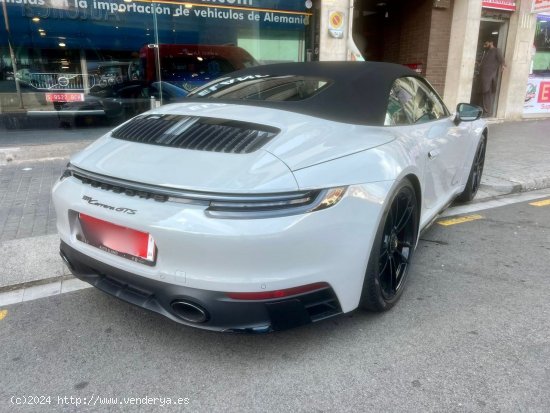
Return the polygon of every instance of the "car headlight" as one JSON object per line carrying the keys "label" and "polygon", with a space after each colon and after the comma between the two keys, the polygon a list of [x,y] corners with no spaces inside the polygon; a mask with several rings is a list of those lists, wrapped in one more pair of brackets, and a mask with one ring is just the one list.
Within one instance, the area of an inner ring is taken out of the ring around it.
{"label": "car headlight", "polygon": [[346,186],[310,191],[305,191],[282,194],[250,196],[241,199],[229,197],[225,200],[218,199],[210,201],[209,205],[205,212],[207,216],[214,218],[231,219],[244,219],[267,218],[286,216],[300,214],[322,210],[330,207],[338,203],[345,193],[347,188]]}

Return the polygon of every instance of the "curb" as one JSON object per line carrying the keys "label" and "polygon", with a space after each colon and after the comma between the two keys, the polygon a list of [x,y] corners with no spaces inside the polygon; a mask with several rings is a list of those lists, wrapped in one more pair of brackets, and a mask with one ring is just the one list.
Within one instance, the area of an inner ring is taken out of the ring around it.
{"label": "curb", "polygon": [[10,292],[16,290],[23,289],[36,286],[49,284],[53,282],[69,280],[75,278],[73,275],[62,275],[60,276],[53,276],[49,278],[45,278],[38,280],[21,283],[9,285],[1,286],[0,289],[0,293]]}
{"label": "curb", "polygon": [[6,165],[11,162],[16,158],[17,154],[20,150],[19,146],[14,148],[6,147],[8,148],[0,148],[0,165]]}
{"label": "curb", "polygon": [[521,184],[521,192],[523,192],[535,190],[546,189],[550,187],[550,177],[542,177],[540,178],[536,178],[532,180],[530,180]]}
{"label": "curb", "polygon": [[53,278],[61,280],[67,277],[71,278],[72,275],[59,256],[59,238],[57,234],[51,234],[34,237],[17,239],[0,242],[0,259],[3,264],[3,268],[0,274],[0,291],[3,292],[51,282]]}
{"label": "curb", "polygon": [[80,151],[93,142],[95,140],[84,140],[77,142],[73,142],[57,143],[41,145],[23,145],[16,147],[9,146],[0,148],[0,166],[4,166],[12,164],[18,164],[27,162],[46,161],[52,160],[67,159],[72,155]]}
{"label": "curb", "polygon": [[507,195],[516,193],[532,191],[550,188],[550,177],[542,177],[533,179],[523,182],[518,182],[510,181],[510,184],[487,184],[481,183],[480,188],[492,190],[497,192],[501,195]]}
{"label": "curb", "polygon": [[51,279],[46,283],[36,284],[15,289],[4,292],[0,292],[0,307],[39,299],[76,291],[92,287],[92,285],[73,277],[63,279]]}
{"label": "curb", "polygon": [[[495,184],[488,184],[480,183],[480,189],[487,191],[493,191],[499,193],[495,196],[507,195],[522,192],[524,192],[526,186],[520,183],[510,184],[501,184],[503,185]],[[540,189],[545,189],[543,188],[537,188]]]}

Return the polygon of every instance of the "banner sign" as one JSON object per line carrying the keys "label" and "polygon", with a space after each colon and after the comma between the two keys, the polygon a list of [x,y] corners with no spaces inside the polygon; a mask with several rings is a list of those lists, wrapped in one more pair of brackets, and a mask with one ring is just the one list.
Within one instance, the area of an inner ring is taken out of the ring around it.
{"label": "banner sign", "polygon": [[539,78],[533,77],[529,79],[526,91],[523,114],[550,114],[550,78]]}
{"label": "banner sign", "polygon": [[294,25],[303,26],[308,24],[308,20],[312,13],[300,2],[285,0],[197,0],[193,2],[172,0],[165,0],[158,2],[147,0],[136,0],[132,1],[122,0],[0,0],[0,3],[4,2],[11,6],[20,6],[24,17],[30,17],[78,20],[111,20],[120,21],[129,16],[145,15],[190,20],[201,20],[205,19],[226,21],[231,20],[250,22],[273,23],[281,25]]}
{"label": "banner sign", "polygon": [[516,9],[516,2],[512,0],[483,0],[482,3],[482,7],[485,8],[495,9],[500,10],[515,11]]}
{"label": "banner sign", "polygon": [[550,0],[533,0],[532,11],[532,13],[535,13],[550,12]]}
{"label": "banner sign", "polygon": [[[67,49],[98,49],[137,50],[145,44],[154,43],[154,21],[157,20],[159,43],[180,44],[222,44],[226,43],[237,44],[242,33],[255,30],[280,30],[296,32],[303,31],[308,26],[312,12],[305,2],[293,0],[198,0],[192,2],[171,0],[153,1],[145,0],[0,0],[0,4],[6,3],[12,36],[17,39],[19,47],[51,49],[58,48],[58,35],[64,36]],[[0,49],[7,43],[5,36],[0,33]],[[37,29],[42,29],[40,35]]]}

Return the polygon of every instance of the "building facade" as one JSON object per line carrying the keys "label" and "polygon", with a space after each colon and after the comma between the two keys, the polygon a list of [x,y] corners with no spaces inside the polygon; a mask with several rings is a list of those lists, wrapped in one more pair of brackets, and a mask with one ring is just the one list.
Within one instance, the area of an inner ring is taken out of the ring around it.
{"label": "building facade", "polygon": [[1,11],[0,34],[0,112],[6,126],[13,127],[52,122],[117,123],[154,105],[168,103],[210,80],[236,70],[259,64],[275,62],[294,62],[316,59],[320,47],[315,46],[314,7],[311,1],[277,0],[197,0],[153,2],[149,0],[0,0]]}
{"label": "building facade", "polygon": [[452,109],[460,102],[479,102],[479,67],[483,54],[483,41],[490,39],[502,52],[506,62],[506,69],[499,74],[493,113],[502,120],[550,116],[550,12],[550,0],[299,0],[165,0],[158,2],[141,0],[0,0],[2,17],[0,24],[0,116],[5,127],[15,128],[44,123],[68,125],[116,124],[153,106],[169,103],[210,80],[237,69],[259,64],[316,60],[364,60],[392,62],[407,65],[428,79]]}
{"label": "building facade", "polygon": [[[444,98],[449,107],[454,108],[458,102],[480,103],[479,68],[483,55],[483,42],[490,39],[505,57],[506,67],[498,77],[493,113],[500,119],[516,119],[550,116],[550,109],[547,92],[550,79],[550,17],[548,0],[412,0],[405,2],[394,0],[331,0],[322,2],[321,15],[321,60],[349,59],[355,46],[366,60],[392,62],[407,65],[428,79]],[[349,30],[344,30],[346,39],[335,39],[323,23],[334,10],[341,10],[348,18]]]}

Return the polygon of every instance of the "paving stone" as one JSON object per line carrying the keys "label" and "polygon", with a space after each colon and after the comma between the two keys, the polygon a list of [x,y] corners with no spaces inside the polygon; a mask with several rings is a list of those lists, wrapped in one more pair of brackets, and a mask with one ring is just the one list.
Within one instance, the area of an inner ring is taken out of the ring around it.
{"label": "paving stone", "polygon": [[[55,222],[55,213],[51,205],[51,199],[50,192],[52,187],[65,167],[68,159],[58,159],[45,161],[34,161],[26,163],[10,164],[0,166],[0,174],[2,178],[0,186],[0,240],[4,241],[8,240],[55,233],[55,225],[47,225]],[[33,168],[28,171],[23,171],[24,168]]]}

